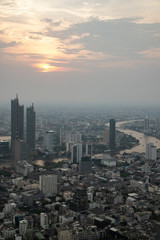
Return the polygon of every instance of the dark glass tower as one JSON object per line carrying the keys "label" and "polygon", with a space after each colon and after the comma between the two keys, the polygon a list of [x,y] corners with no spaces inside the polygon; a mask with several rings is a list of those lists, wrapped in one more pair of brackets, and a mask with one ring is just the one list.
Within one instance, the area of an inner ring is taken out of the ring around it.
{"label": "dark glass tower", "polygon": [[114,119],[110,119],[110,126],[109,141],[109,145],[111,150],[114,150],[115,148],[115,120]]}
{"label": "dark glass tower", "polygon": [[27,124],[26,135],[27,135],[26,137],[28,146],[29,146],[30,151],[34,151],[35,149],[35,126],[36,112],[35,114],[33,103],[32,106],[27,108],[26,110]]}
{"label": "dark glass tower", "polygon": [[23,140],[24,136],[24,106],[20,106],[19,103],[18,96],[17,94],[16,98],[11,100],[11,149],[13,146],[13,144],[16,138],[19,139]]}

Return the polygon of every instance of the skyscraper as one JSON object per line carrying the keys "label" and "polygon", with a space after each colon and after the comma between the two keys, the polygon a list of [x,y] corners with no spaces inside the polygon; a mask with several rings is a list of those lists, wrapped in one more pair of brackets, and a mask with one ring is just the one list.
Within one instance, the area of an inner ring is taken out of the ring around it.
{"label": "skyscraper", "polygon": [[53,141],[54,131],[50,130],[48,131],[46,131],[45,140],[45,149],[50,152],[53,152]]}
{"label": "skyscraper", "polygon": [[33,103],[32,106],[28,107],[26,110],[26,119],[27,117],[26,121],[27,119],[26,124],[27,122],[26,137],[27,143],[29,147],[30,151],[34,151],[35,149],[35,126],[36,112],[35,114]]}
{"label": "skyscraper", "polygon": [[83,154],[82,153],[82,143],[78,143],[73,145],[72,144],[71,151],[71,157],[72,163],[77,164],[81,162],[81,158]]}
{"label": "skyscraper", "polygon": [[16,138],[19,139],[23,140],[24,134],[24,106],[20,106],[19,103],[18,95],[17,94],[16,98],[11,100],[11,149],[13,146],[13,144]]}
{"label": "skyscraper", "polygon": [[153,143],[148,143],[146,146],[146,159],[151,160],[152,160],[156,161],[157,157],[157,150]]}
{"label": "skyscraper", "polygon": [[144,120],[144,133],[146,133],[146,135],[149,131],[149,118],[147,116]]}
{"label": "skyscraper", "polygon": [[109,145],[111,150],[114,150],[115,148],[115,120],[114,119],[110,119],[110,125],[109,140]]}

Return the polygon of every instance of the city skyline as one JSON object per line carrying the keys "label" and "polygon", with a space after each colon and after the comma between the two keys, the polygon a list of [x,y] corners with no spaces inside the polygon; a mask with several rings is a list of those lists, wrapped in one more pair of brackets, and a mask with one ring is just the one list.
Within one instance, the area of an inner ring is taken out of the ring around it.
{"label": "city skyline", "polygon": [[29,94],[35,104],[40,103],[78,103],[137,104],[157,104],[160,102],[159,91],[160,83],[159,79],[160,73],[160,2],[156,0],[140,1],[135,0],[131,2],[118,0],[106,1],[92,1],[88,0],[84,2],[79,1],[73,2],[62,0],[56,3],[49,0],[45,1],[38,0],[37,4],[30,0],[21,1],[15,0],[11,2],[7,0],[3,0],[0,4],[0,17],[1,21],[0,32],[0,61],[1,81],[0,102],[5,103],[18,92],[23,102],[27,102]]}

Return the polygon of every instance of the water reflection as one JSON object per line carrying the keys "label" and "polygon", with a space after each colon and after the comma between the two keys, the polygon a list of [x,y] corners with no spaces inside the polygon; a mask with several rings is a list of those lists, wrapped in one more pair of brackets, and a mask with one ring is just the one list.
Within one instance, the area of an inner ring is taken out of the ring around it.
{"label": "water reflection", "polygon": [[139,140],[139,145],[134,147],[130,149],[127,149],[123,151],[121,151],[121,153],[126,152],[126,153],[137,152],[142,153],[146,151],[146,144],[151,143],[152,143],[158,148],[160,148],[160,140],[154,137],[148,136],[143,133],[142,133],[132,130],[125,129],[121,126],[125,123],[127,123],[131,121],[126,121],[124,122],[120,122],[116,123],[116,126],[119,131],[132,136]]}

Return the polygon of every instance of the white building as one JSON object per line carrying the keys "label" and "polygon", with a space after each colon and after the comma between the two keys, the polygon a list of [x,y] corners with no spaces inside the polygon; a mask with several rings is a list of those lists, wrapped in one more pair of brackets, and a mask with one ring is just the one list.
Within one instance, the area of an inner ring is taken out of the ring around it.
{"label": "white building", "polygon": [[40,216],[40,226],[45,230],[46,228],[47,230],[49,226],[48,223],[48,215],[45,213],[41,213]]}
{"label": "white building", "polygon": [[19,223],[19,234],[23,236],[25,235],[27,231],[28,221],[26,220],[21,220]]}
{"label": "white building", "polygon": [[29,163],[26,161],[20,161],[17,163],[17,167],[16,168],[18,173],[20,173],[24,176],[26,176],[30,173],[34,171],[34,169],[33,165]]}
{"label": "white building", "polygon": [[66,143],[66,150],[67,152],[71,152],[72,147],[73,145],[73,141],[70,141]]}
{"label": "white building", "polygon": [[89,155],[92,156],[92,145],[90,143],[86,143],[85,147],[86,151],[85,155]]}
{"label": "white building", "polygon": [[46,131],[45,142],[45,149],[48,151],[53,152],[53,137],[54,133],[51,129],[50,131]]}
{"label": "white building", "polygon": [[52,195],[57,193],[57,175],[51,174],[53,175],[41,175],[39,178],[39,188],[42,192],[44,195],[48,196],[52,196]]}
{"label": "white building", "polygon": [[16,233],[16,230],[11,227],[9,228],[4,227],[2,231],[2,233],[5,239],[9,239],[14,237]]}
{"label": "white building", "polygon": [[152,144],[154,143],[150,143],[146,145],[146,159],[151,160],[152,160],[156,161],[157,157],[157,151],[156,147]]}

